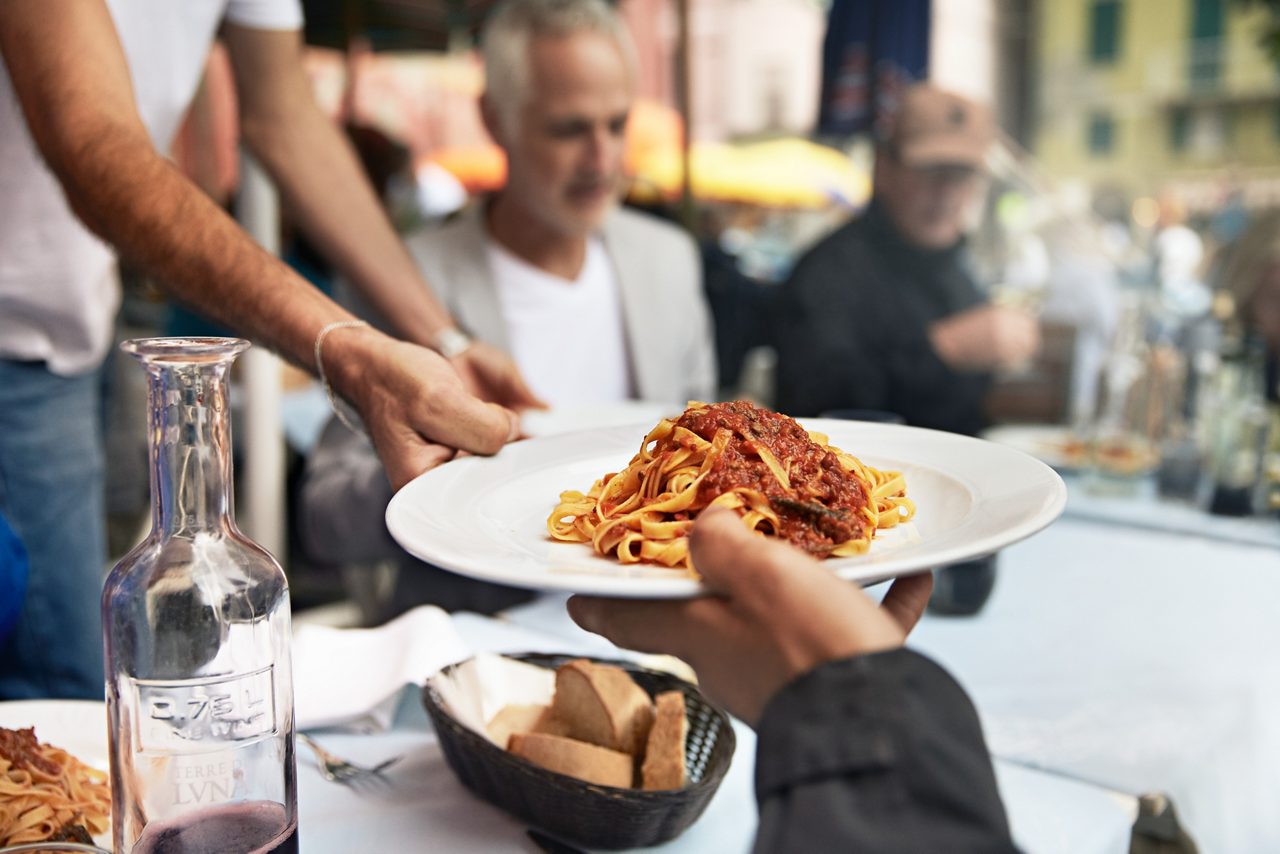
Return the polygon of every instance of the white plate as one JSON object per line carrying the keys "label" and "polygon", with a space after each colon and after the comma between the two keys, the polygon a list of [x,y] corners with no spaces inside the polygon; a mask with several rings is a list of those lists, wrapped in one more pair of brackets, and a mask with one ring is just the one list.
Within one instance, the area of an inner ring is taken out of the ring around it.
{"label": "white plate", "polygon": [[[54,745],[69,752],[85,765],[109,773],[109,754],[107,742],[107,716],[105,703],[96,701],[63,700],[0,701],[0,727],[12,729],[35,727],[35,735],[40,742]],[[97,844],[107,848],[111,847],[111,836],[109,831],[94,838]]]}
{"label": "white plate", "polygon": [[[987,440],[1011,447],[1033,456],[1060,471],[1076,471],[1084,465],[1087,454],[1070,428],[1062,425],[1036,424],[1012,424],[993,427],[981,434]],[[1078,449],[1073,454],[1073,447]]]}
{"label": "white plate", "polygon": [[570,405],[543,410],[529,409],[521,413],[521,431],[529,437],[539,437],[569,432],[578,432],[588,429],[599,429],[645,423],[655,424],[664,417],[678,417],[684,410],[683,405],[649,401],[627,401]]}
{"label": "white plate", "polygon": [[[555,542],[548,535],[545,522],[565,489],[586,491],[599,476],[624,468],[653,424],[646,424],[544,437],[511,444],[494,457],[460,459],[423,474],[398,491],[387,508],[386,521],[392,536],[410,553],[427,562],[473,578],[527,588],[635,598],[684,598],[703,592],[701,583],[670,569],[646,565],[626,565],[594,553],[588,544]],[[867,555],[826,561],[841,577],[866,584],[988,554],[1033,534],[1058,517],[1066,501],[1066,489],[1060,477],[1042,462],[1011,448],[960,435],[895,425],[803,418],[806,428],[828,434],[830,443],[876,467],[903,471],[918,513],[912,523],[879,533]]]}
{"label": "white plate", "polygon": [[107,742],[107,716],[104,702],[65,700],[0,701],[0,727],[12,729],[35,727],[35,736],[43,743],[48,743],[67,751],[85,764],[103,771],[109,771],[109,758]]}

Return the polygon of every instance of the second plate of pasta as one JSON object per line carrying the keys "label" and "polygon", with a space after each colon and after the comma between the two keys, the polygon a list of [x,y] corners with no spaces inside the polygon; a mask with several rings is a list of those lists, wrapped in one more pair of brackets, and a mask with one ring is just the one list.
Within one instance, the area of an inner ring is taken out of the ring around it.
{"label": "second plate of pasta", "polygon": [[[393,537],[410,553],[428,563],[477,579],[529,588],[622,597],[679,598],[700,595],[704,589],[696,576],[678,562],[670,567],[643,561],[623,564],[614,554],[598,554],[590,542],[562,542],[549,535],[548,524],[566,490],[586,492],[605,475],[625,471],[656,425],[640,424],[557,435],[514,443],[492,458],[468,457],[427,472],[401,489],[387,507],[386,522]],[[802,427],[874,472],[900,473],[915,514],[895,510],[894,525],[882,524],[862,546],[835,548],[824,563],[840,576],[865,585],[994,552],[1043,528],[1061,512],[1067,495],[1062,480],[1048,466],[1014,449],[964,436],[896,425],[801,418]]]}

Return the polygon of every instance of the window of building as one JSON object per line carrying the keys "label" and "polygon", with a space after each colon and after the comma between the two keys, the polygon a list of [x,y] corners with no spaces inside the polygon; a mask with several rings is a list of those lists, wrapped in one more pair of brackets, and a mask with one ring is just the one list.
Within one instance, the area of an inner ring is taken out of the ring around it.
{"label": "window of building", "polygon": [[1090,5],[1089,38],[1089,59],[1095,63],[1108,63],[1116,61],[1120,56],[1121,34],[1121,21],[1122,5],[1121,0],[1094,0]]}
{"label": "window of building", "polygon": [[1169,113],[1169,147],[1175,152],[1183,152],[1187,150],[1190,138],[1191,124],[1191,114],[1188,107],[1176,107]]}
{"label": "window of building", "polygon": [[1240,114],[1237,108],[1229,105],[1225,105],[1216,111],[1218,127],[1217,136],[1217,144],[1211,153],[1218,158],[1223,158],[1228,156],[1235,142],[1237,122]]}
{"label": "window of building", "polygon": [[1198,89],[1211,88],[1217,85],[1221,74],[1223,50],[1224,16],[1224,0],[1190,0],[1192,27],[1189,46],[1189,73],[1191,86]]}
{"label": "window of building", "polygon": [[1217,104],[1205,104],[1192,109],[1186,109],[1187,119],[1185,150],[1187,154],[1200,161],[1213,162],[1218,161],[1227,156],[1231,147],[1235,121],[1235,111],[1227,105]]}
{"label": "window of building", "polygon": [[1090,116],[1087,129],[1088,133],[1087,143],[1089,152],[1094,155],[1107,155],[1113,150],[1115,129],[1112,115],[1105,113],[1095,113]]}

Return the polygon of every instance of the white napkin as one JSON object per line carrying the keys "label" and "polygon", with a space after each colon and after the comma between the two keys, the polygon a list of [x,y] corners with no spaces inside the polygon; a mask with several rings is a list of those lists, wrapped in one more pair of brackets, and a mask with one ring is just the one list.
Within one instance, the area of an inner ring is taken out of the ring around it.
{"label": "white napkin", "polygon": [[482,651],[448,674],[439,672],[428,679],[440,694],[444,705],[459,722],[480,734],[492,738],[485,725],[506,705],[545,705],[551,703],[555,686],[555,671]]}
{"label": "white napkin", "polygon": [[299,626],[294,634],[292,652],[296,725],[301,729],[341,725],[381,731],[389,726],[403,688],[408,684],[420,685],[440,668],[467,658],[472,654],[445,611],[433,606],[420,606],[375,629],[341,629],[312,625]]}

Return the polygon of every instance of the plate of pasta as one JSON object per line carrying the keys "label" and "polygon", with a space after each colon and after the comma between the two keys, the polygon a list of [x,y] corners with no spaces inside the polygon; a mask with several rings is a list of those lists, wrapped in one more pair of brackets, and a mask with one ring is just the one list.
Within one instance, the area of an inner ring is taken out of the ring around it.
{"label": "plate of pasta", "polygon": [[687,553],[687,533],[700,511],[715,504],[733,510],[757,534],[784,539],[824,561],[840,576],[864,585],[992,553],[1040,530],[1060,514],[1067,498],[1064,483],[1051,468],[1021,451],[970,437],[891,424],[815,419],[795,420],[742,401],[715,404],[691,403],[682,415],[647,424],[586,430],[516,442],[492,457],[465,457],[423,474],[398,491],[387,508],[386,521],[393,538],[411,554],[428,563],[473,578],[520,587],[622,597],[683,598],[705,593]]}
{"label": "plate of pasta", "polygon": [[110,792],[108,780],[109,763],[106,742],[106,710],[102,702],[50,700],[0,702],[0,847],[56,839],[110,845]]}

